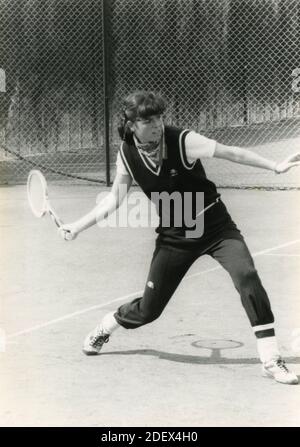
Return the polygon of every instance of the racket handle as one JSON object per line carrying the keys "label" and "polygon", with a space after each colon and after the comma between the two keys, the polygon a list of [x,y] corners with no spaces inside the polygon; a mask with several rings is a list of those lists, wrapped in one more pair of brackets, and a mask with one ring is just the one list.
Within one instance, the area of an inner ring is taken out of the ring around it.
{"label": "racket handle", "polygon": [[[57,215],[54,211],[52,207],[50,207],[49,202],[48,202],[47,206],[49,215],[57,227],[58,229],[62,227],[63,223],[63,222]],[[66,230],[65,231],[65,239],[68,240],[72,240],[73,238],[73,237],[70,231]]]}
{"label": "racket handle", "polygon": [[52,209],[48,209],[49,214],[53,221],[59,229],[63,224],[63,223],[53,211]]}

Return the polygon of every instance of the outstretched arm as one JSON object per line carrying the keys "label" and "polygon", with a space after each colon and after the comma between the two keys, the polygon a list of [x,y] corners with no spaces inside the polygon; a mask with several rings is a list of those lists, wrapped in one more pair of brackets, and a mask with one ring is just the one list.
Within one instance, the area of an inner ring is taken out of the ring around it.
{"label": "outstretched arm", "polygon": [[293,167],[300,165],[300,152],[297,153],[288,157],[284,160],[280,162],[276,162],[263,157],[250,150],[238,147],[224,145],[206,137],[194,131],[190,131],[187,135],[185,140],[186,154],[187,157],[190,162],[206,157],[215,157],[231,161],[237,163],[261,168],[271,170],[279,174],[280,173],[286,172]]}
{"label": "outstretched arm", "polygon": [[241,164],[248,165],[265,169],[271,170],[277,173],[282,173],[286,172],[293,167],[300,165],[300,153],[297,153],[288,157],[284,160],[280,162],[273,161],[265,158],[261,156],[250,150],[238,147],[228,146],[218,143],[216,143],[214,157],[224,159]]}
{"label": "outstretched arm", "polygon": [[[129,190],[132,183],[132,178],[128,175],[124,175],[117,173],[114,182],[110,191],[105,198],[98,203],[91,211],[78,220],[70,224],[64,224],[59,230],[60,235],[66,240],[68,240],[75,239],[79,233],[94,225],[100,221],[107,217],[119,207],[124,199]],[[71,235],[67,239],[66,234]]]}

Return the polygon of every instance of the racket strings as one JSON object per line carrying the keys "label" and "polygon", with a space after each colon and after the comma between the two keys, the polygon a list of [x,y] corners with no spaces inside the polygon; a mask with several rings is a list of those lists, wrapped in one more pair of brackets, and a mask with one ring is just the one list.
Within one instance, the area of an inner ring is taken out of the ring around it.
{"label": "racket strings", "polygon": [[28,185],[28,193],[31,207],[34,214],[38,216],[42,216],[45,211],[45,204],[46,194],[44,186],[41,180],[38,175],[34,174],[33,174],[30,179]]}

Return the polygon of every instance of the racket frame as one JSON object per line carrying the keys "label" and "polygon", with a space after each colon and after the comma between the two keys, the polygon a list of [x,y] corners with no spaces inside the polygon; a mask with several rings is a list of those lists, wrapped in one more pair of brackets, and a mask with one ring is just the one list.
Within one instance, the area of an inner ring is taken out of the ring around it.
{"label": "racket frame", "polygon": [[[47,183],[45,178],[41,171],[35,169],[30,171],[28,176],[27,183],[27,194],[28,200],[31,210],[35,216],[39,218],[43,217],[47,212],[55,224],[59,229],[63,223],[57,215],[51,205],[49,200],[48,189]],[[43,193],[43,205],[42,210],[40,213],[36,211],[31,198],[30,189],[30,183],[33,176],[37,176],[41,184]]]}

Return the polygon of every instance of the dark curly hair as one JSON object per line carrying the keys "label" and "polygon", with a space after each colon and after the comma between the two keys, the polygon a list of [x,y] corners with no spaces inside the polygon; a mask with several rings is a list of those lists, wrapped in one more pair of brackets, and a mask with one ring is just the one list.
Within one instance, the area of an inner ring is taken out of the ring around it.
{"label": "dark curly hair", "polygon": [[166,106],[165,101],[160,94],[157,94],[151,91],[140,90],[132,93],[125,98],[123,104],[122,114],[119,125],[118,130],[121,139],[128,142],[132,142],[132,133],[127,124],[128,120],[134,122],[138,118],[146,118],[153,115],[158,115],[162,114],[165,110]]}

